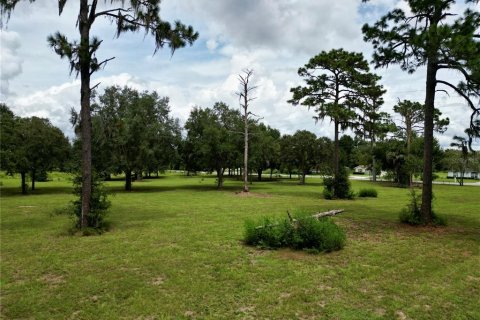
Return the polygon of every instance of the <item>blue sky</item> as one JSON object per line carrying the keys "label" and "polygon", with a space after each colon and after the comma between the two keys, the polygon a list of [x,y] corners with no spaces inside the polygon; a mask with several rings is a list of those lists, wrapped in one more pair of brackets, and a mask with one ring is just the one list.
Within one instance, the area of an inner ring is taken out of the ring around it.
{"label": "blue sky", "polygon": [[[254,80],[258,86],[257,99],[252,106],[253,112],[263,117],[263,121],[287,134],[306,128],[319,136],[333,136],[333,129],[328,120],[315,124],[312,111],[302,107],[294,107],[285,102],[292,97],[288,89],[302,83],[296,72],[312,56],[323,50],[338,48],[361,52],[370,60],[372,47],[362,41],[361,26],[365,23],[372,23],[388,10],[397,7],[406,7],[404,2],[395,0],[372,0],[367,6],[359,0],[332,1],[328,0],[220,0],[163,0],[161,17],[170,21],[178,19],[193,26],[201,35],[193,46],[178,50],[172,58],[167,48],[153,56],[154,46],[153,40],[141,33],[123,35],[118,39],[114,39],[114,27],[106,20],[97,21],[92,34],[104,40],[98,54],[99,58],[116,57],[105,69],[95,74],[92,83],[101,82],[100,88],[114,84],[131,86],[138,89],[155,90],[161,95],[170,97],[172,114],[184,122],[194,106],[211,107],[217,101],[223,101],[236,108],[238,103],[235,93],[238,88],[237,75],[245,68],[254,68]],[[6,29],[1,31],[1,101],[7,103],[16,114],[23,116],[35,115],[49,118],[70,136],[74,133],[68,121],[70,108],[79,108],[79,81],[69,75],[67,62],[59,59],[47,45],[46,36],[60,30],[72,39],[78,38],[75,26],[78,2],[70,0],[63,14],[59,18],[56,0],[43,0],[30,4],[26,1],[20,4],[13,13]],[[424,100],[424,70],[408,75],[395,66],[387,70],[374,70],[383,77],[382,82],[387,89],[385,111],[390,111],[398,99]],[[461,134],[468,123],[469,109],[461,99],[452,93],[449,97],[443,94],[437,95],[437,106],[452,121],[449,130],[438,138],[443,146],[448,146],[453,136]],[[452,72],[442,75],[448,80],[456,82],[457,76]],[[459,4],[453,9],[461,13],[465,6]]]}

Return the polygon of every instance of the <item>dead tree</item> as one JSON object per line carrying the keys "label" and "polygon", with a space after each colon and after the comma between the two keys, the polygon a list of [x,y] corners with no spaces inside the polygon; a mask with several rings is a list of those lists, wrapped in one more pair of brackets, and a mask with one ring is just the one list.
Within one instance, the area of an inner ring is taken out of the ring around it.
{"label": "dead tree", "polygon": [[244,130],[244,157],[243,180],[243,192],[249,192],[248,183],[248,155],[249,131],[249,115],[255,115],[248,110],[250,102],[257,98],[251,96],[252,91],[258,87],[250,84],[253,73],[253,69],[245,69],[239,76],[240,89],[238,93],[240,106],[243,110]]}

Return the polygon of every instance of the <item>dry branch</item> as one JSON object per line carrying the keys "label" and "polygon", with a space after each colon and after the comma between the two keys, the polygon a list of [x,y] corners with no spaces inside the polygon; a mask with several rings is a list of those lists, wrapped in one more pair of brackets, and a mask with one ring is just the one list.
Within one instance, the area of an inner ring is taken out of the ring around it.
{"label": "dry branch", "polygon": [[[337,210],[332,210],[324,212],[319,212],[312,215],[313,218],[319,219],[323,217],[330,216],[334,216],[345,211],[344,209],[335,209]],[[287,214],[291,224],[295,224],[297,221],[297,219],[292,218],[292,217],[289,211],[287,209]],[[276,224],[271,224],[264,226],[258,226],[254,228],[256,229],[261,229],[265,227],[274,227],[279,226],[279,223],[274,223]]]}

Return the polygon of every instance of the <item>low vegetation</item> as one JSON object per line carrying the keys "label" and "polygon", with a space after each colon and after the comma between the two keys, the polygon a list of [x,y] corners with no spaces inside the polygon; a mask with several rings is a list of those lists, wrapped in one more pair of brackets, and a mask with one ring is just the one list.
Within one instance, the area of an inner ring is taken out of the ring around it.
{"label": "low vegetation", "polygon": [[376,189],[372,188],[362,188],[358,193],[358,197],[372,197],[376,198],[378,195],[378,193]]}
{"label": "low vegetation", "polygon": [[[412,225],[425,225],[428,223],[423,218],[421,212],[421,207],[420,200],[421,196],[416,193],[415,189],[412,188],[410,194],[410,203],[406,207],[402,209],[399,215],[400,222]],[[432,220],[431,224],[434,226],[446,226],[446,220],[438,215],[432,211]]]}
{"label": "low vegetation", "polygon": [[317,219],[304,212],[295,215],[294,222],[287,219],[264,218],[259,221],[247,220],[245,226],[245,235],[244,239],[246,244],[267,248],[272,248],[289,247],[295,249],[301,249],[313,252],[329,252],[339,250],[344,247],[346,240],[345,232],[329,218],[323,218]]}
{"label": "low vegetation", "polygon": [[[106,189],[116,194],[110,198],[112,205],[106,218],[112,228],[101,236],[84,237],[69,235],[71,219],[51,214],[73,199],[70,176],[54,173],[48,182],[38,182],[38,188],[27,196],[21,196],[20,178],[0,175],[1,235],[1,317],[7,319],[35,318],[40,319],[189,319],[247,318],[260,319],[331,318],[346,319],[395,319],[401,316],[410,319],[480,319],[477,298],[480,294],[480,218],[478,210],[478,187],[470,186],[435,185],[435,208],[438,214],[448,219],[448,226],[440,228],[404,225],[398,222],[398,212],[409,200],[408,192],[389,183],[373,184],[367,181],[352,181],[353,190],[376,187],[381,198],[323,201],[321,178],[310,178],[307,185],[299,185],[296,180],[285,179],[269,182],[253,182],[248,195],[236,194],[242,187],[241,181],[227,177],[223,191],[217,191],[214,176],[162,176],[137,182],[133,192],[124,191],[124,181],[121,177],[105,183]],[[285,210],[297,209],[310,213],[338,209],[346,210],[331,219],[348,234],[343,250],[322,254],[313,254],[291,249],[263,250],[243,244],[245,220],[257,220],[264,216],[280,219],[285,217]]]}

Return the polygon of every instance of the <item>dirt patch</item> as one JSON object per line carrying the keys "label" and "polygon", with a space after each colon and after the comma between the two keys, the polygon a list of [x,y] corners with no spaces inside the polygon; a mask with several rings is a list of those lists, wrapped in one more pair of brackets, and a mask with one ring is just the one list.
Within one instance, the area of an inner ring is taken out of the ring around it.
{"label": "dirt patch", "polygon": [[161,276],[154,278],[151,283],[154,285],[158,286],[163,284],[165,281],[165,277]]}
{"label": "dirt patch", "polygon": [[303,251],[288,249],[278,249],[280,250],[276,250],[278,257],[287,260],[309,260],[314,258],[316,256],[304,251]]}
{"label": "dirt patch", "polygon": [[65,283],[65,280],[63,276],[49,273],[50,274],[46,274],[41,277],[40,280],[52,286],[61,285],[59,284]]}
{"label": "dirt patch", "polygon": [[397,317],[397,319],[402,320],[406,320],[407,318],[407,316],[400,310],[399,310],[395,312],[395,314]]}
{"label": "dirt patch", "polygon": [[270,198],[273,196],[266,194],[254,193],[250,192],[246,192],[240,191],[242,192],[237,192],[233,193],[237,196],[242,197],[264,198]]}

